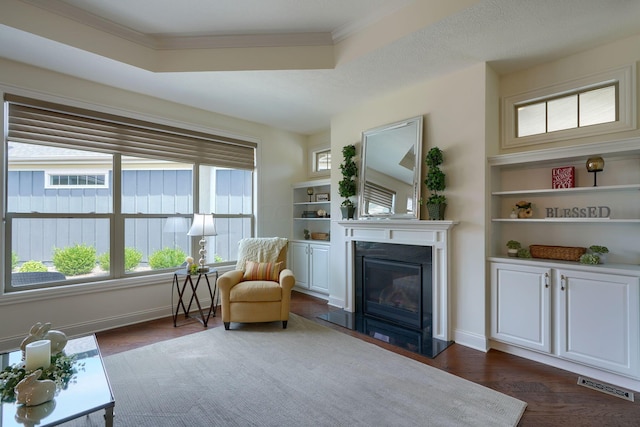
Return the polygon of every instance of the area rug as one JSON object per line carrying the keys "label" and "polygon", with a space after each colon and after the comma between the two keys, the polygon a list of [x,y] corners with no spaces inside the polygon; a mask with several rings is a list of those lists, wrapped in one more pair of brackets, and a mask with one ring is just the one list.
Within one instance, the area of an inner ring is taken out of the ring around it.
{"label": "area rug", "polygon": [[[283,330],[280,322],[257,324],[232,324],[232,331],[219,327],[106,357],[105,363],[115,396],[115,425],[140,427],[213,426],[515,426],[526,408],[524,402],[297,316],[291,315],[288,328]],[[101,412],[64,425],[75,426],[104,426]]]}

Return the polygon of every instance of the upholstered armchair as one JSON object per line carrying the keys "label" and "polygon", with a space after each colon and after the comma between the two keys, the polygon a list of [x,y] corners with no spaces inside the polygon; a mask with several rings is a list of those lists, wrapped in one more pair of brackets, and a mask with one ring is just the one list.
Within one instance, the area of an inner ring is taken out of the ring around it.
{"label": "upholstered armchair", "polygon": [[286,261],[288,240],[283,238],[250,238],[241,240],[239,244],[238,261],[235,270],[226,272],[219,277],[217,283],[221,300],[222,317],[225,329],[229,330],[231,322],[244,323],[282,321],[283,329],[287,327],[290,307],[291,291],[295,283],[295,278],[292,271],[286,268]]}

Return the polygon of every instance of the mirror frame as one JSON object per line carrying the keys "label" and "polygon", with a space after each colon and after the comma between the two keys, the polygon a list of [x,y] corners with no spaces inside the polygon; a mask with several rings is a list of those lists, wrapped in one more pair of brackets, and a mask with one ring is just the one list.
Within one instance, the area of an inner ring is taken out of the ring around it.
{"label": "mirror frame", "polygon": [[[419,202],[420,196],[423,135],[423,116],[418,116],[370,129],[362,133],[362,159],[359,180],[358,214],[360,219],[420,219],[420,207]],[[411,186],[413,213],[397,213],[395,201],[390,213],[374,214],[367,212],[367,204],[365,200],[365,193],[368,171],[368,164],[375,158],[374,153],[382,149],[384,158],[390,158],[390,150],[384,150],[387,146],[381,145],[387,142],[378,140],[386,135],[391,135],[392,131],[414,125],[416,131],[412,133],[404,147],[409,147],[409,141],[415,155],[413,166],[412,182],[407,184]]]}

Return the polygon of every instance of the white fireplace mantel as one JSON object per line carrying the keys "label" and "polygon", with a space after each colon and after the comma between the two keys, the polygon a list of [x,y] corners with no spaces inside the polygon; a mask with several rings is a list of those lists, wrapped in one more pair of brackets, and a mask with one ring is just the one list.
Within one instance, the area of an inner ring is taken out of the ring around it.
{"label": "white fireplace mantel", "polygon": [[347,291],[345,309],[352,312],[355,310],[354,297],[354,242],[359,241],[378,242],[432,247],[433,265],[433,337],[446,341],[450,340],[448,288],[449,266],[449,252],[450,230],[459,222],[451,221],[406,220],[379,219],[381,220],[349,220],[337,221],[344,231],[346,269]]}

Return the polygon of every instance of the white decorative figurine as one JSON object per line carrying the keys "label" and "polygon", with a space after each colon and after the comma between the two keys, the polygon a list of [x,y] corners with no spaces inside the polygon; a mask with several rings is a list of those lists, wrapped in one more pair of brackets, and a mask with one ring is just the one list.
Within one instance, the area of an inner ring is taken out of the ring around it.
{"label": "white decorative figurine", "polygon": [[50,380],[38,380],[42,372],[43,371],[39,369],[28,375],[15,386],[14,390],[16,398],[16,403],[28,406],[35,406],[51,400],[55,397],[56,386],[54,381]]}
{"label": "white decorative figurine", "polygon": [[24,356],[25,349],[27,344],[40,340],[49,340],[51,343],[51,354],[54,355],[62,351],[66,345],[67,341],[67,337],[63,332],[55,330],[50,330],[51,326],[50,322],[45,323],[37,322],[31,329],[28,337],[23,340],[20,346]]}

